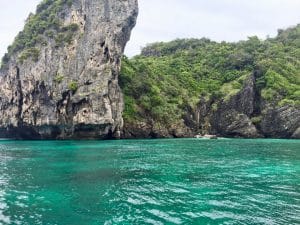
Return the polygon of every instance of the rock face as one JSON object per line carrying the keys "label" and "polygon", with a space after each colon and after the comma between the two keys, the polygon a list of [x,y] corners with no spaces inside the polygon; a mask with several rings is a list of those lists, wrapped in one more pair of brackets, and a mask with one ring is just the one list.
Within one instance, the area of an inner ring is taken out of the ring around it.
{"label": "rock face", "polygon": [[300,138],[300,109],[299,109],[292,107],[286,106],[282,106],[284,107],[270,107],[265,110],[261,124],[262,133],[264,133],[266,137],[283,138]]}
{"label": "rock face", "polygon": [[216,101],[212,99],[206,100],[201,97],[196,108],[188,108],[184,117],[184,121],[180,121],[172,127],[166,127],[160,124],[156,124],[153,120],[143,124],[137,123],[125,123],[123,134],[125,138],[185,137],[192,137],[198,134],[214,134],[219,136],[230,137],[257,138],[261,137],[274,138],[300,138],[300,109],[294,106],[289,105],[280,107],[261,100],[260,94],[256,84],[256,71],[245,79],[242,89],[236,94],[226,100]]}
{"label": "rock face", "polygon": [[54,38],[46,38],[46,43],[35,45],[39,50],[39,55],[36,60],[29,58],[19,61],[21,52],[14,53],[10,58],[6,67],[1,69],[0,84],[0,124],[2,136],[8,136],[18,138],[35,139],[104,138],[119,137],[123,124],[122,116],[123,104],[123,98],[118,83],[118,76],[120,68],[120,61],[126,44],[129,39],[131,31],[135,24],[138,11],[137,0],[73,0],[71,5],[65,5],[59,13],[59,19],[64,26],[75,25],[79,29],[73,33],[72,41],[58,46]]}
{"label": "rock face", "polygon": [[170,127],[165,127],[165,126],[154,121],[149,121],[149,123],[142,123],[144,122],[136,123],[125,123],[122,133],[122,138],[130,139],[135,138],[179,138],[190,137],[194,136],[192,129],[185,125],[184,121],[180,121],[179,120],[177,124],[174,124]]}
{"label": "rock face", "polygon": [[[212,102],[206,102],[200,103],[199,107],[204,107],[210,109],[205,113],[201,113],[201,110],[197,109],[199,113],[198,117],[203,118],[207,117],[209,120],[209,129],[204,130],[204,133],[213,133],[221,136],[232,137],[257,138],[257,137],[278,138],[300,138],[300,111],[299,107],[288,105],[280,107],[276,104],[273,105],[269,102],[265,102],[261,100],[261,96],[257,87],[256,86],[256,80],[257,72],[255,72],[247,78],[244,82],[243,88],[237,94],[232,96],[228,101],[222,101],[216,104],[218,105],[216,112],[212,108]],[[201,122],[197,124],[195,131],[199,130],[203,131],[201,128]]]}
{"label": "rock face", "polygon": [[255,101],[255,78],[254,73],[244,81],[244,86],[240,92],[230,98],[228,102],[224,101],[220,103],[218,109],[214,114],[211,119],[211,121],[214,132],[223,136],[253,137],[259,137],[258,131],[250,119],[251,115],[254,113]]}

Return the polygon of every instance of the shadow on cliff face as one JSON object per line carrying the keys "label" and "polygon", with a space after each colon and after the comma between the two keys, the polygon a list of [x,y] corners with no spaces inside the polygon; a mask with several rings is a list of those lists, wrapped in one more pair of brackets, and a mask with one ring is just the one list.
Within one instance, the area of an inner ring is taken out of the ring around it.
{"label": "shadow on cliff face", "polygon": [[31,127],[27,126],[11,127],[4,129],[0,129],[0,138],[7,138],[21,140],[58,140],[71,139],[78,140],[82,139],[86,140],[101,139],[115,139],[114,133],[111,129],[111,124],[92,125],[82,124],[80,125],[76,125],[75,127],[71,126],[50,126],[52,125],[44,126],[33,126]]}

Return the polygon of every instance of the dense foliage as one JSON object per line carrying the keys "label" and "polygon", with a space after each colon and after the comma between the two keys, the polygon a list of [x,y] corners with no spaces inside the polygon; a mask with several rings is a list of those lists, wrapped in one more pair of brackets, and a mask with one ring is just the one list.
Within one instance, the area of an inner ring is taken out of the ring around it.
{"label": "dense foliage", "polygon": [[8,51],[7,52],[2,59],[1,67],[5,66],[8,62],[12,55],[20,52],[18,60],[22,63],[26,58],[32,57],[35,61],[38,56],[38,50],[36,50],[37,44],[42,45],[47,45],[47,40],[54,38],[58,46],[65,42],[70,43],[74,32],[78,29],[78,24],[72,24],[68,26],[63,26],[59,18],[59,14],[64,7],[70,7],[72,3],[72,0],[43,0],[37,7],[36,14],[30,14],[26,21],[23,31],[19,32],[12,45],[8,47]]}
{"label": "dense foliage", "polygon": [[256,85],[264,100],[276,105],[300,105],[300,25],[297,26],[286,30],[279,30],[277,37],[263,41],[255,37],[251,37],[246,41],[242,41],[235,43],[219,43],[204,39],[181,39],[166,43],[157,43],[151,44],[144,48],[141,54],[131,59],[124,57],[120,78],[120,83],[125,95],[125,108],[124,117],[126,121],[151,119],[168,125],[182,117],[185,111],[199,102],[200,97],[207,99],[224,100],[228,99],[240,90],[246,77],[256,71],[258,75]]}

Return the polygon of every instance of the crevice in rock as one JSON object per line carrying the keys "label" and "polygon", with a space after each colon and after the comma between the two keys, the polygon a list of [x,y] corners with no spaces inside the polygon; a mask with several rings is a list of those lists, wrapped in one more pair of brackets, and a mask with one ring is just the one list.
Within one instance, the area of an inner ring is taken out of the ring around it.
{"label": "crevice in rock", "polygon": [[62,99],[58,101],[56,106],[57,110],[57,115],[58,121],[62,124],[70,124],[72,116],[72,107],[70,103],[70,98],[71,94],[70,91],[66,91],[62,93]]}
{"label": "crevice in rock", "polygon": [[262,75],[260,70],[255,70],[253,74],[254,76],[254,95],[253,114],[252,112],[251,116],[257,116],[261,114],[261,88],[257,86],[257,81]]}
{"label": "crevice in rock", "polygon": [[22,85],[20,77],[20,70],[18,66],[16,66],[16,73],[17,87],[17,91],[15,92],[19,93],[18,104],[18,109],[16,117],[17,117],[18,121],[18,126],[21,126],[22,124],[22,119],[21,119],[23,104],[23,96]]}
{"label": "crevice in rock", "polygon": [[103,52],[105,62],[108,62],[110,58],[110,55],[108,47],[106,46],[104,50],[104,54]]}

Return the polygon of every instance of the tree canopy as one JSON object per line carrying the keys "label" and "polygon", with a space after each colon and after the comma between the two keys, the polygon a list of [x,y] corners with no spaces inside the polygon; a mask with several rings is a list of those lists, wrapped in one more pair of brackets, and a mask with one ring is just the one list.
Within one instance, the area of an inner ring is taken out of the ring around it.
{"label": "tree canopy", "polygon": [[300,25],[284,30],[279,30],[277,37],[260,40],[257,36],[249,37],[247,41],[242,41],[235,43],[222,42],[218,43],[205,38],[201,39],[178,39],[167,43],[161,42],[150,44],[143,48],[141,54],[130,59],[124,56],[120,78],[120,83],[125,95],[125,109],[124,116],[125,120],[141,120],[149,118],[166,123],[170,123],[181,118],[187,108],[196,106],[202,96],[207,99],[228,99],[242,88],[244,79],[255,71],[259,71],[256,81],[256,85],[264,101],[277,105],[300,105]]}

